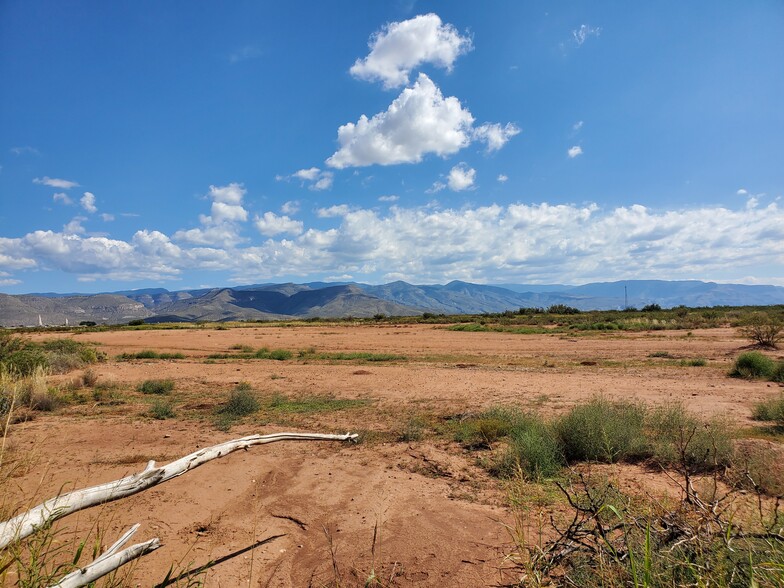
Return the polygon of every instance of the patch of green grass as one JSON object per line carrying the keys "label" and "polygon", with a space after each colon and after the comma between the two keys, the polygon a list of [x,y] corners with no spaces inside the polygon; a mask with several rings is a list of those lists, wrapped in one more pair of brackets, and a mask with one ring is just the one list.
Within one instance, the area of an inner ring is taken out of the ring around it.
{"label": "patch of green grass", "polygon": [[742,354],[737,358],[733,367],[729,374],[731,377],[735,377],[747,379],[768,379],[772,377],[776,368],[776,362],[769,357],[757,351],[750,351]]}
{"label": "patch of green grass", "polygon": [[173,405],[170,401],[161,400],[157,400],[150,406],[149,415],[153,418],[159,420],[163,420],[176,417]]}
{"label": "patch of green grass", "polygon": [[151,359],[164,360],[168,360],[185,359],[185,355],[179,352],[175,353],[162,353],[151,350],[144,350],[134,353],[124,353],[117,356],[117,360],[122,361]]}
{"label": "patch of green grass", "polygon": [[692,358],[690,359],[684,359],[679,362],[681,366],[688,367],[703,367],[707,365],[707,361],[703,358]]}
{"label": "patch of green grass", "polygon": [[363,399],[353,399],[339,398],[329,395],[321,395],[294,397],[288,397],[282,394],[274,394],[264,403],[264,408],[279,413],[304,413],[327,412],[338,411],[362,407],[368,405],[371,401]]}
{"label": "patch of green grass", "polygon": [[478,332],[485,332],[489,330],[486,326],[481,324],[475,323],[466,323],[464,324],[452,325],[446,328],[446,330],[453,331]]}
{"label": "patch of green grass", "polygon": [[174,381],[166,379],[167,380],[147,380],[141,383],[137,388],[137,390],[145,394],[163,395],[168,394],[174,389],[175,385]]}
{"label": "patch of green grass", "polygon": [[265,348],[261,348],[252,356],[256,359],[267,359],[281,361],[290,360],[293,356],[293,352],[288,350],[280,349],[269,350]]}
{"label": "patch of green grass", "polygon": [[355,352],[325,352],[323,353],[317,353],[304,357],[310,359],[340,361],[355,361],[380,362],[406,360],[407,356],[385,353]]}

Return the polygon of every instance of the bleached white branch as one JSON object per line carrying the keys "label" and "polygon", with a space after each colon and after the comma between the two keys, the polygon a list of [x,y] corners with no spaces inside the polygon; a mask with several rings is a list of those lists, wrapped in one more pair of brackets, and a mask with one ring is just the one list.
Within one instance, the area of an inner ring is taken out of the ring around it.
{"label": "bleached white branch", "polygon": [[135,494],[161,483],[184,474],[207,462],[241,449],[246,449],[252,446],[280,441],[307,440],[326,440],[343,441],[357,439],[357,434],[340,435],[309,433],[280,433],[268,435],[252,435],[199,450],[163,466],[156,467],[152,460],[142,472],[114,481],[88,488],[74,491],[53,498],[11,519],[0,524],[0,550],[11,543],[31,535],[40,527],[80,510]]}
{"label": "bleached white branch", "polygon": [[118,551],[131,537],[138,529],[140,525],[137,523],[93,562],[65,576],[56,584],[49,588],[77,588],[85,586],[121,567],[131,561],[155,550],[161,546],[158,538],[154,538],[146,542],[134,545],[122,551]]}

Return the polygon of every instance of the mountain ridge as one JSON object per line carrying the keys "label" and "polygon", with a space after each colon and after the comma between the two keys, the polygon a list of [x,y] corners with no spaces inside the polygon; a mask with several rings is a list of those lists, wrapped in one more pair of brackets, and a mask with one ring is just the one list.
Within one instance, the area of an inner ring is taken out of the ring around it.
{"label": "mountain ridge", "polygon": [[48,325],[77,324],[83,321],[112,324],[141,319],[150,322],[175,321],[282,320],[321,317],[326,318],[417,315],[427,312],[437,314],[479,314],[563,304],[583,310],[602,310],[658,304],[664,308],[682,305],[694,307],[784,304],[784,287],[769,285],[724,284],[694,280],[628,280],[590,283],[578,286],[550,285],[491,285],[454,280],[446,284],[419,285],[401,281],[378,285],[351,282],[271,283],[174,291],[163,288],[149,288],[92,294],[32,294],[16,295],[0,294],[0,326],[35,326],[41,322]]}

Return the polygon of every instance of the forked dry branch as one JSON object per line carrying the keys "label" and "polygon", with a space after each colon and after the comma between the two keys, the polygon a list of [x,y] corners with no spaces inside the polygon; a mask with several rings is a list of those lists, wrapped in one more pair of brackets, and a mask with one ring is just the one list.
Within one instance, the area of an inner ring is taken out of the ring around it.
{"label": "forked dry branch", "polygon": [[[150,461],[142,472],[100,485],[70,492],[51,499],[11,519],[0,524],[0,550],[14,542],[23,539],[55,521],[77,511],[132,495],[184,474],[209,461],[252,446],[282,441],[351,441],[357,439],[358,434],[278,433],[267,435],[253,435],[229,441],[199,450],[163,466],[156,467],[154,461]],[[115,543],[110,549],[89,565],[63,578],[56,586],[72,588],[83,586],[131,561],[155,549],[160,545],[157,538],[121,551],[117,551],[138,528],[138,523]]]}

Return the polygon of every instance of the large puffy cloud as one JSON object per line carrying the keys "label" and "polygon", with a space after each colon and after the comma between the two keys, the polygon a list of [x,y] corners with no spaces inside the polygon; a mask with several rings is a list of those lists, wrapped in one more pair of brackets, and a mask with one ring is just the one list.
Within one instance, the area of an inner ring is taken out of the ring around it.
{"label": "large puffy cloud", "polygon": [[425,62],[451,71],[456,58],[471,50],[472,44],[470,37],[460,35],[453,25],[443,23],[438,15],[431,13],[400,22],[389,23],[380,31],[371,36],[369,43],[370,53],[363,59],[357,59],[350,71],[353,76],[363,80],[383,82],[385,88],[399,87],[408,83],[411,70]]}
{"label": "large puffy cloud", "polygon": [[420,74],[416,83],[402,92],[392,103],[386,111],[375,115],[370,120],[363,114],[357,123],[347,123],[338,129],[339,150],[326,160],[329,166],[339,168],[377,164],[385,165],[420,162],[426,154],[432,153],[441,156],[451,155],[471,143],[473,118],[456,97],[444,97],[439,88],[424,74]]}

